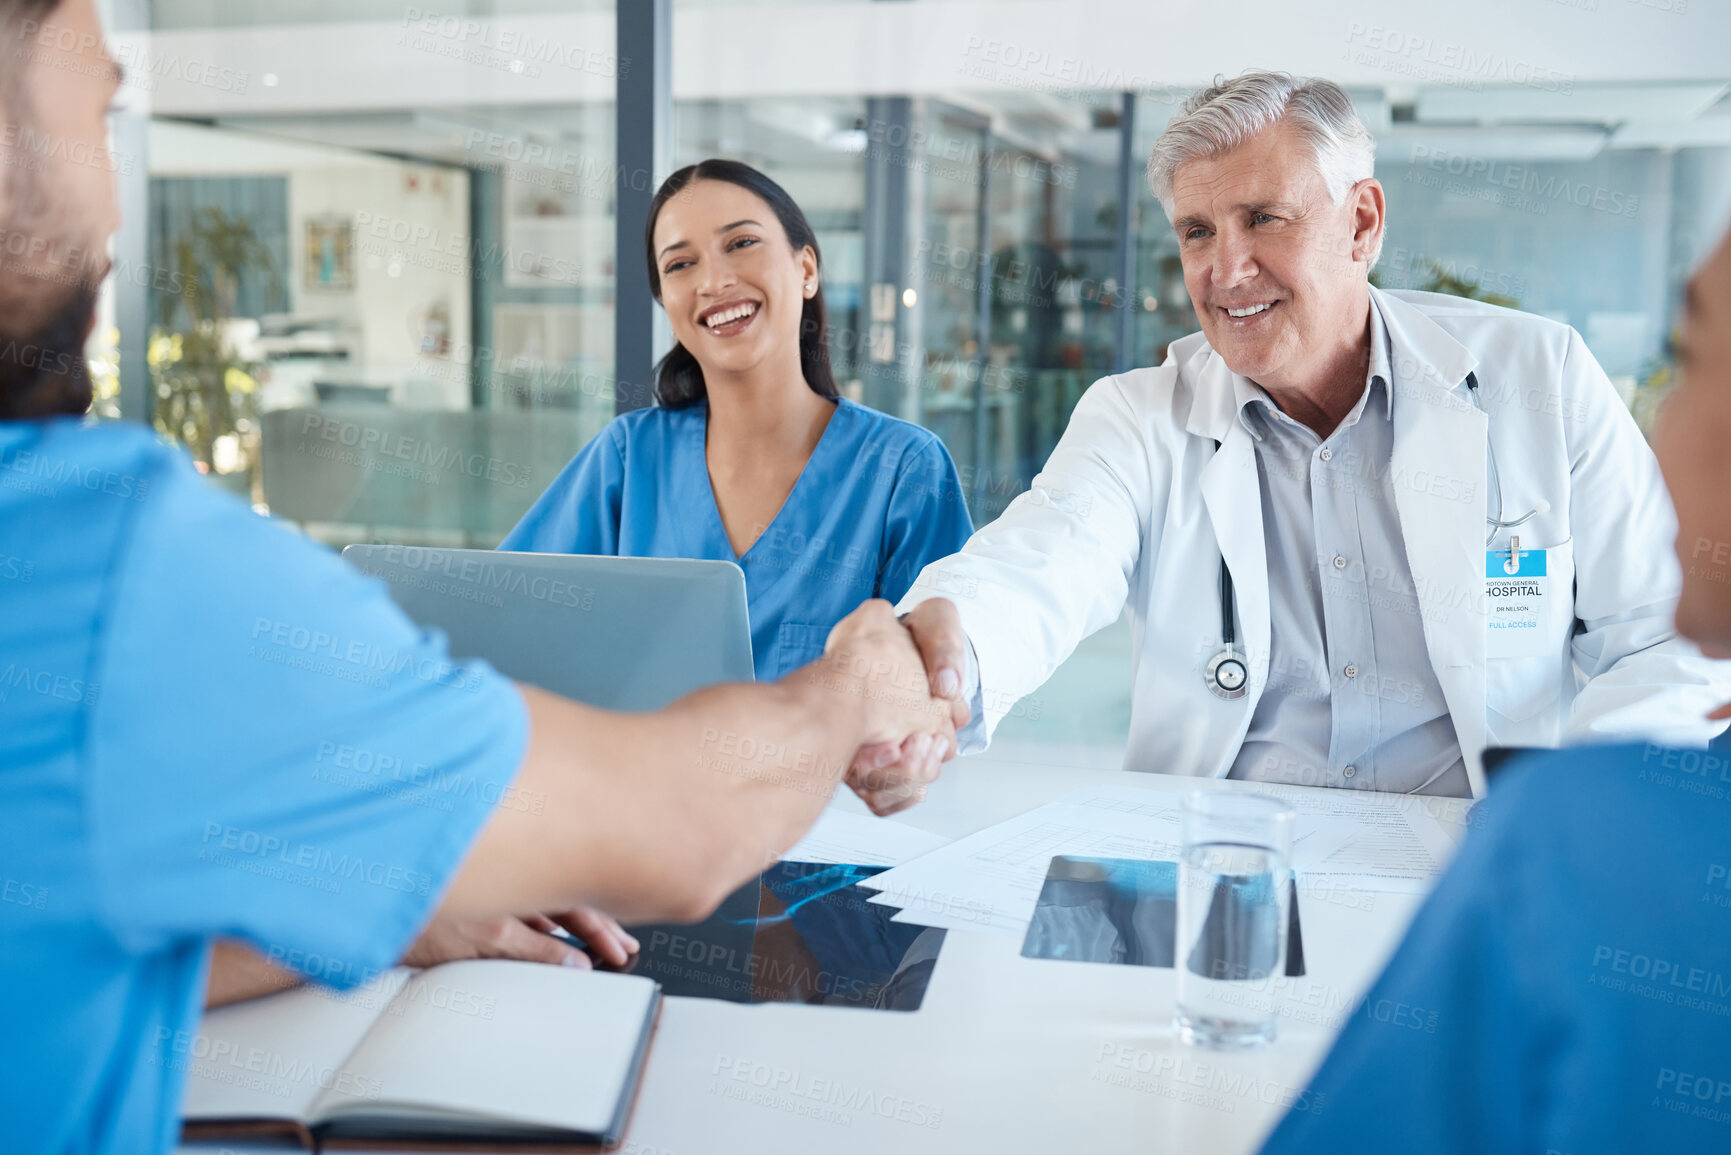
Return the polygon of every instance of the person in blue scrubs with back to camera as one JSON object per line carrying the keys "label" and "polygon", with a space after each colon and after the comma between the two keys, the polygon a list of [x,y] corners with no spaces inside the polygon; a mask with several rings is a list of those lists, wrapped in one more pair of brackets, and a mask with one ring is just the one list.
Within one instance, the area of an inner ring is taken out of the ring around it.
{"label": "person in blue scrubs with back to camera", "polygon": [[712,159],[680,169],[662,184],[651,204],[646,239],[651,289],[669,317],[677,343],[657,367],[656,405],[619,416],[581,450],[499,546],[507,550],[736,561],[745,574],[757,678],[771,681],[821,654],[829,629],[864,599],[901,599],[925,564],[957,551],[973,531],[955,468],[941,441],[927,430],[840,397],[831,374],[819,244],[802,210],[776,181],[740,161]]}
{"label": "person in blue scrubs with back to camera", "polygon": [[[505,679],[484,662],[453,660],[441,633],[418,629],[391,601],[385,586],[207,482],[181,453],[135,422],[85,422],[93,394],[83,355],[118,213],[105,114],[121,83],[92,0],[0,0],[0,463],[0,987],[9,997],[0,1034],[0,1152],[40,1154],[171,1150],[201,1005],[280,990],[284,968],[299,979],[352,990],[393,965],[497,955],[584,964],[548,931],[557,920],[612,941],[588,945],[619,962],[632,946],[611,918],[693,921],[800,838],[843,776],[878,807],[907,803],[954,748],[954,712],[931,699],[919,658],[886,602],[868,601],[837,625],[825,657],[773,684],[713,686],[643,715],[599,711]],[[918,778],[848,770],[862,744],[912,744],[928,763]],[[445,787],[399,793],[384,779],[340,772],[342,750],[425,771]],[[789,775],[772,775],[715,737],[726,732],[811,756]],[[221,947],[245,950],[266,973],[239,975]]]}
{"label": "person in blue scrubs with back to camera", "polygon": [[[1387,968],[1354,1012],[1301,1102],[1322,1107],[1288,1113],[1263,1149],[1264,1155],[1453,1155],[1615,1155],[1731,1152],[1731,762],[1723,751],[1631,745],[1553,750],[1515,757],[1493,779],[1459,856],[1420,911]],[[1676,547],[1685,574],[1675,624],[1712,657],[1731,657],[1731,237],[1726,236],[1688,285],[1678,363],[1681,381],[1662,412],[1653,443],[1678,515]]]}

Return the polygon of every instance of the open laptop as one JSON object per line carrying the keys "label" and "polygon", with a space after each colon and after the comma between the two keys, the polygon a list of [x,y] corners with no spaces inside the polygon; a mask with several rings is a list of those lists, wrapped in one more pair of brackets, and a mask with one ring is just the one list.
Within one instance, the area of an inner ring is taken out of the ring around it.
{"label": "open laptop", "polygon": [[504,675],[597,707],[621,710],[657,710],[690,691],[722,681],[753,681],[753,661],[744,577],[738,566],[726,561],[528,553],[357,544],[344,549],[343,558],[362,572],[385,579],[397,604],[418,624],[445,632],[454,658],[482,657]]}

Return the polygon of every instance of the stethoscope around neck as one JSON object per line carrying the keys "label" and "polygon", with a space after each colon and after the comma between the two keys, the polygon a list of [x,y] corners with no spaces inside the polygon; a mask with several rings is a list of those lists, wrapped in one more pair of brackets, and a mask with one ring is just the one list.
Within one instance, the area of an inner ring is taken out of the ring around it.
{"label": "stethoscope around neck", "polygon": [[[1223,555],[1219,573],[1219,596],[1221,612],[1221,649],[1206,665],[1203,677],[1208,689],[1221,699],[1231,700],[1243,697],[1249,685],[1247,655],[1237,646],[1235,624],[1236,608],[1233,582]],[[1497,516],[1485,518],[1490,529],[1486,541],[1487,548],[1492,545],[1499,530],[1517,528],[1552,508],[1547,501],[1540,499],[1532,510],[1518,518],[1504,520],[1505,508],[1493,444],[1487,438],[1487,458],[1492,489],[1497,495]],[[1478,395],[1476,374],[1469,372],[1464,382],[1474,405],[1484,411]],[[1511,561],[1515,560],[1519,539],[1514,537],[1511,549]],[[1216,452],[1221,449],[1221,441],[1215,440]]]}

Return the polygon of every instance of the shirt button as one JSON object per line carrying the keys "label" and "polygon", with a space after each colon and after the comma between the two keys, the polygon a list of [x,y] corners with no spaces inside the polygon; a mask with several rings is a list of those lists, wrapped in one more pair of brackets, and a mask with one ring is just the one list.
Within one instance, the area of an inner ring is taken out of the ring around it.
{"label": "shirt button", "polygon": [[1331,461],[1333,456],[1332,449],[1324,447],[1320,452],[1320,457],[1322,461],[1327,462]]}
{"label": "shirt button", "polygon": [[1358,667],[1354,664],[1347,664],[1342,671],[1346,678],[1355,678],[1358,672]]}
{"label": "shirt button", "polygon": [[1356,767],[1352,765],[1347,765],[1343,771],[1343,776],[1347,778],[1351,778],[1355,776],[1356,772]]}
{"label": "shirt button", "polygon": [[1333,567],[1338,570],[1346,568],[1347,561],[1343,556],[1337,555],[1333,558]]}

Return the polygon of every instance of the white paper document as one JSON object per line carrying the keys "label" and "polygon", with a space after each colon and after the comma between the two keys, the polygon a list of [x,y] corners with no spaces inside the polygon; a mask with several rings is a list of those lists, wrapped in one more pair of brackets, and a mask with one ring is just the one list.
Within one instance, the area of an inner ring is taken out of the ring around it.
{"label": "white paper document", "polygon": [[1456,844],[1420,797],[1328,789],[1299,789],[1270,787],[1258,790],[1291,803],[1302,819],[1306,814],[1339,818],[1356,827],[1352,839],[1323,859],[1300,868],[1311,883],[1349,889],[1424,894],[1456,851]]}
{"label": "white paper document", "polygon": [[[1198,784],[1179,778],[1148,784],[1087,787],[859,884],[880,892],[869,901],[899,908],[895,921],[1019,936],[1030,922],[1052,857],[1057,855],[1176,860],[1182,848],[1181,798]],[[1424,889],[1453,845],[1427,810],[1399,799],[1339,791],[1270,789],[1297,810],[1293,857],[1294,870],[1336,886],[1380,890]]]}
{"label": "white paper document", "polygon": [[814,826],[797,844],[782,855],[782,861],[848,864],[894,867],[930,853],[947,844],[949,840],[894,820],[831,809],[823,812]]}

